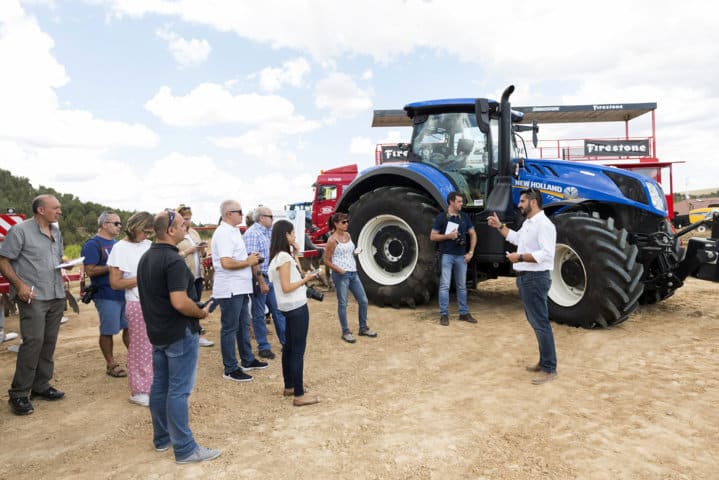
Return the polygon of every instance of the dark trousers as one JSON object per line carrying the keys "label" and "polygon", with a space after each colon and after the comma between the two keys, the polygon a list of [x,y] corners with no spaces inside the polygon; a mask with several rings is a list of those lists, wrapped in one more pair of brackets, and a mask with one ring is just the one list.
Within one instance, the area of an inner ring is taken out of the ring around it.
{"label": "dark trousers", "polygon": [[54,365],[54,355],[60,324],[64,309],[64,297],[63,299],[41,300],[33,300],[30,304],[19,302],[20,329],[23,341],[20,345],[16,363],[16,369],[11,387],[8,392],[10,397],[24,397],[29,395],[31,390],[38,391],[44,391],[50,386],[49,382],[53,375]]}
{"label": "dark trousers", "polygon": [[304,395],[303,373],[304,357],[306,347],[309,324],[309,312],[306,304],[298,308],[287,312],[283,312],[286,322],[286,341],[282,349],[282,366],[285,389],[294,388],[294,396],[297,397]]}
{"label": "dark trousers", "polygon": [[516,282],[528,321],[534,330],[537,339],[539,350],[539,365],[542,371],[552,373],[556,371],[557,365],[557,359],[553,334],[548,315],[547,297],[551,284],[551,275],[549,271],[540,271],[538,272],[519,272]]}

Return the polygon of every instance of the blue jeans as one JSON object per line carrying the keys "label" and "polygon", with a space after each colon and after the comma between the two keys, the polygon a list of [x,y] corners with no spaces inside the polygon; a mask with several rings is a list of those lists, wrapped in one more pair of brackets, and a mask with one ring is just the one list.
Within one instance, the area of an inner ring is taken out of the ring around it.
{"label": "blue jeans", "polygon": [[464,256],[460,255],[441,254],[441,271],[439,289],[439,299],[440,315],[448,315],[450,282],[453,274],[455,283],[457,300],[459,305],[459,314],[465,314],[469,313],[467,302],[466,277],[467,265],[464,260]]}
{"label": "blue jeans", "polygon": [[250,343],[249,332],[250,317],[249,312],[249,294],[241,294],[226,298],[217,299],[221,310],[221,350],[225,374],[230,374],[239,368],[235,352],[235,343],[239,349],[242,365],[249,366],[255,359]]}
{"label": "blue jeans", "polygon": [[272,285],[265,274],[265,281],[270,287],[268,294],[253,294],[252,299],[252,320],[255,337],[260,351],[265,350],[271,350],[271,346],[267,340],[267,328],[265,322],[264,306],[267,305],[274,323],[276,334],[281,345],[285,345],[285,316],[278,310],[273,283]]}
{"label": "blue jeans", "polygon": [[367,328],[367,320],[368,300],[358,274],[356,271],[351,272],[347,271],[342,275],[332,270],[332,277],[336,290],[338,302],[338,314],[343,334],[349,331],[347,319],[348,291],[350,290],[358,303],[359,309],[358,314],[360,331]]}
{"label": "blue jeans", "polygon": [[518,274],[516,282],[527,318],[534,331],[538,342],[540,357],[538,362],[542,371],[551,373],[556,371],[557,359],[552,329],[549,321],[547,301],[548,292],[551,286],[551,278],[549,270],[539,272],[525,272]]}
{"label": "blue jeans", "polygon": [[303,365],[309,325],[309,312],[307,304],[285,313],[287,329],[287,343],[283,345],[282,354],[282,365],[284,384],[285,389],[293,388],[295,397],[304,395],[303,382]]}
{"label": "blue jeans", "polygon": [[156,448],[172,443],[176,460],[183,459],[189,456],[197,447],[189,426],[189,411],[188,400],[195,383],[199,346],[199,337],[198,333],[192,333],[187,327],[184,337],[177,341],[167,345],[153,346],[153,370],[154,376],[150,394],[150,409],[153,427],[153,442]]}

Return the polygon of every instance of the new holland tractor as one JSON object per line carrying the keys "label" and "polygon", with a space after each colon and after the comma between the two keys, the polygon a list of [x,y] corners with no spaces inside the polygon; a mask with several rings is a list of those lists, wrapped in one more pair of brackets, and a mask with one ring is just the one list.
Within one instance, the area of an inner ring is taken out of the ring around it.
{"label": "new holland tractor", "polygon": [[376,110],[372,126],[412,126],[411,143],[405,145],[408,161],[374,166],[362,172],[344,191],[336,210],[350,213],[350,231],[359,248],[358,269],[369,298],[378,305],[411,306],[426,303],[437,292],[439,274],[437,249],[429,239],[433,218],[447,207],[446,196],[451,191],[459,191],[467,198],[464,210],[472,218],[479,240],[468,269],[468,287],[475,287],[480,281],[514,274],[504,252],[514,250],[486,220],[493,211],[512,229],[519,229],[523,220],[516,207],[522,188],[540,188],[546,213],[557,227],[557,245],[549,301],[550,316],[555,322],[589,328],[610,326],[623,322],[640,303],[651,304],[670,297],[688,275],[719,282],[717,263],[718,215],[714,220],[711,238],[691,238],[683,248],[678,237],[701,225],[697,223],[674,235],[667,214],[666,200],[660,184],[647,177],[617,168],[560,160],[528,159],[517,131],[532,131],[535,144],[538,126],[520,124],[524,114],[511,108],[509,98],[515,87],[506,88],[499,102],[482,98],[423,101],[406,105],[403,110]]}

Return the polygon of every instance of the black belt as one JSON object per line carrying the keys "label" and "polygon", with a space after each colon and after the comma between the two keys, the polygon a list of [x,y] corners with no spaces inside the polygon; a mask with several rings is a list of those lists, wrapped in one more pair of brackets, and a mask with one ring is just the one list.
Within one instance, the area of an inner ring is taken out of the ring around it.
{"label": "black belt", "polygon": [[548,272],[548,270],[542,271],[536,271],[531,270],[527,271],[516,271],[518,276],[523,276],[532,273],[541,273]]}

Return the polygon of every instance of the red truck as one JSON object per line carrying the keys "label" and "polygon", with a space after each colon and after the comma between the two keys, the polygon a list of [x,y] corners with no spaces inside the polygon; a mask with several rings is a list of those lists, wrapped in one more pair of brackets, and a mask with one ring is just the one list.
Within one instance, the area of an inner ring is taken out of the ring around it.
{"label": "red truck", "polygon": [[329,229],[328,222],[330,217],[335,211],[336,205],[346,186],[350,184],[358,174],[358,168],[356,164],[351,164],[327,170],[322,170],[318,176],[314,186],[315,190],[314,197],[312,204],[312,225],[306,230],[313,243],[324,244],[329,236]]}

